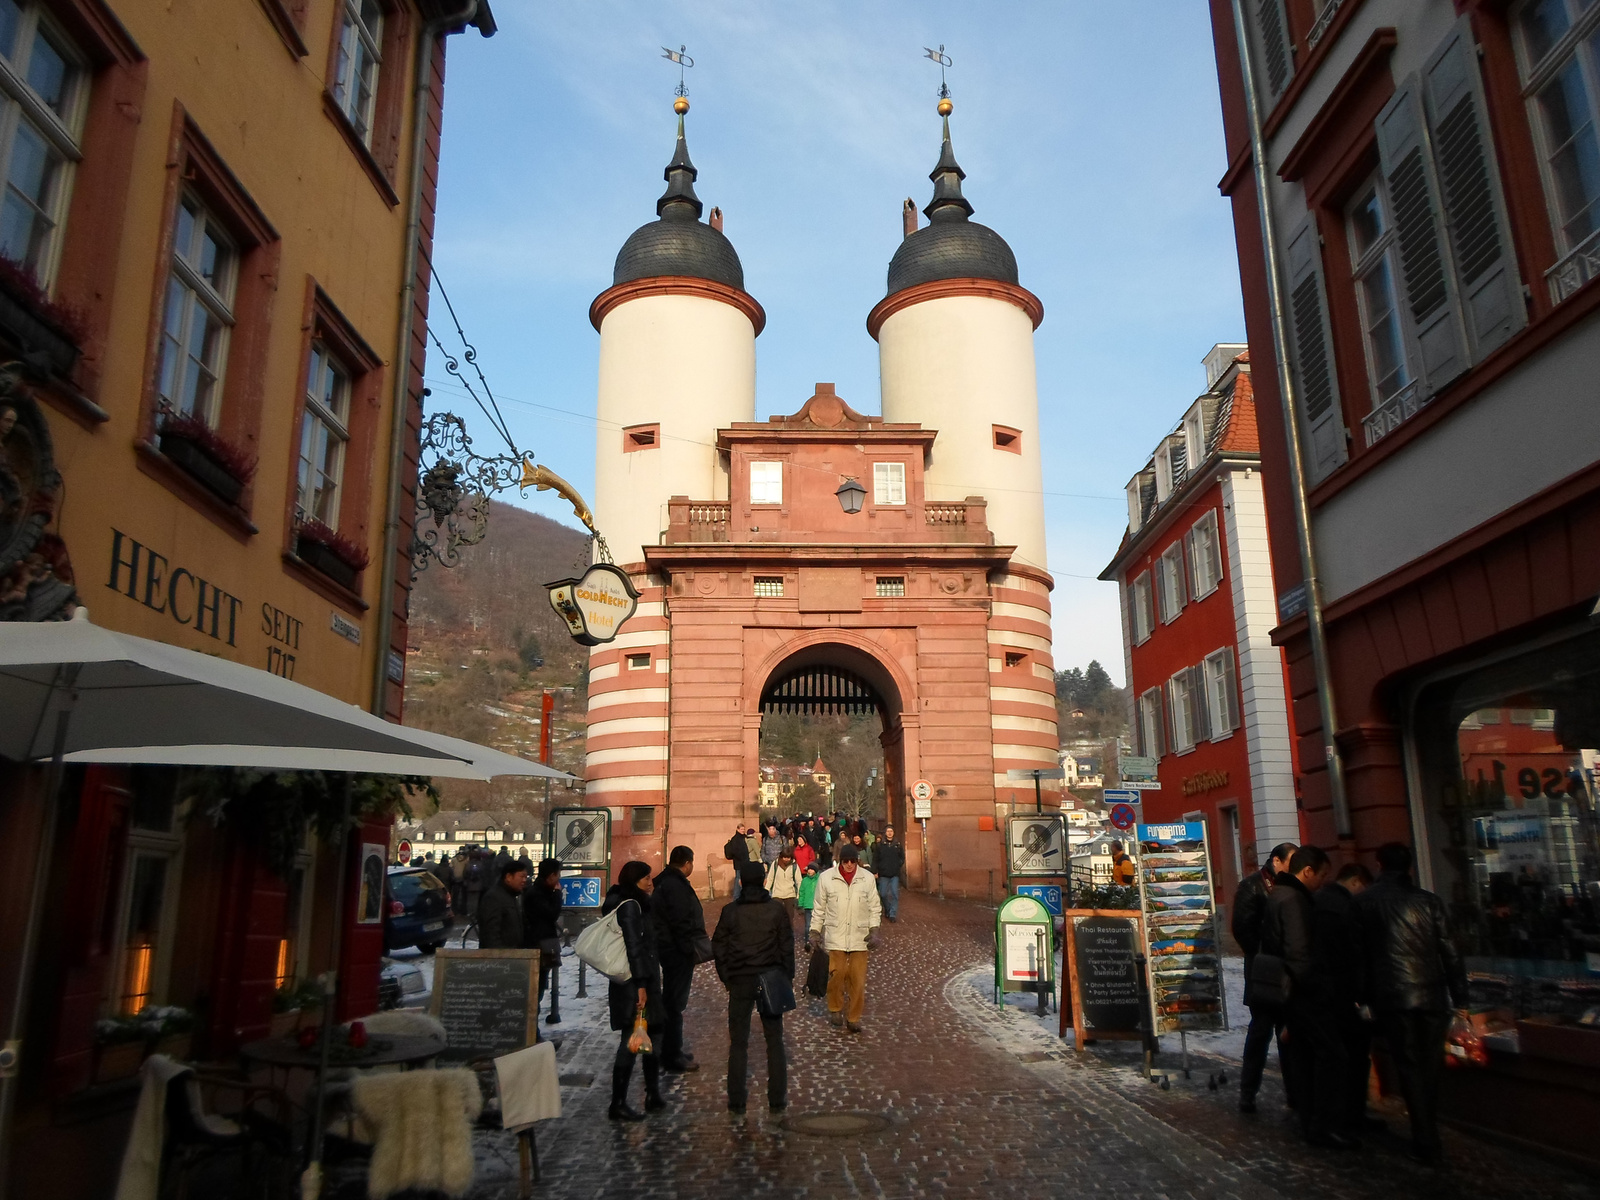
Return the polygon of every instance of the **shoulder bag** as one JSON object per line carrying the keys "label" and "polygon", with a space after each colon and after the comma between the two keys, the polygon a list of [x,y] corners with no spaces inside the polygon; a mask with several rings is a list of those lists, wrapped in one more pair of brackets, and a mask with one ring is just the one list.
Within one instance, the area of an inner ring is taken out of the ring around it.
{"label": "shoulder bag", "polygon": [[1252,960],[1249,976],[1246,981],[1247,1003],[1253,1005],[1283,1005],[1288,1003],[1291,991],[1291,978],[1284,960],[1276,955],[1258,952]]}
{"label": "shoulder bag", "polygon": [[762,972],[758,978],[757,1007],[764,1018],[780,1017],[786,1012],[794,1010],[797,1006],[791,980],[780,968],[772,967]]}
{"label": "shoulder bag", "polygon": [[[622,907],[620,903],[612,912],[585,928],[574,941],[574,951],[579,959],[616,982],[627,982],[632,976],[625,940],[618,918]],[[626,899],[623,904],[637,902]]]}

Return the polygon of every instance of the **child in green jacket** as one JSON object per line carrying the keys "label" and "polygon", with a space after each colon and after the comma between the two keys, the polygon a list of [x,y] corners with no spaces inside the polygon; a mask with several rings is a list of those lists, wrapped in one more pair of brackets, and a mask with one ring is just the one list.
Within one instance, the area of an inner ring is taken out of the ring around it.
{"label": "child in green jacket", "polygon": [[798,889],[797,905],[803,914],[805,937],[805,948],[810,951],[810,933],[813,915],[815,894],[817,885],[817,871],[814,864],[807,867]]}

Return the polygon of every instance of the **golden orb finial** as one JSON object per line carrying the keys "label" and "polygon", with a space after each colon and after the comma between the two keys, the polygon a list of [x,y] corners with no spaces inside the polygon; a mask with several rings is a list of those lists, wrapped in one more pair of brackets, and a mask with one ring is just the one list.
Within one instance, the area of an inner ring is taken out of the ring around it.
{"label": "golden orb finial", "polygon": [[946,98],[942,98],[937,105],[937,111],[941,116],[948,117],[953,110],[953,105],[950,99]]}
{"label": "golden orb finial", "polygon": [[680,116],[684,115],[690,108],[689,100],[685,97],[680,96],[674,101],[673,108],[676,113]]}

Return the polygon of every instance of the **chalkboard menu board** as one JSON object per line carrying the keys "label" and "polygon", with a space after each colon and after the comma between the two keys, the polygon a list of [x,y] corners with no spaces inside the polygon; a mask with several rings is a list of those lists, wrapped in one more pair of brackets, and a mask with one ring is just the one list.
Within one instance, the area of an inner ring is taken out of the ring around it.
{"label": "chalkboard menu board", "polygon": [[1138,1030],[1143,1013],[1140,977],[1137,921],[1126,918],[1096,916],[1074,920],[1073,933],[1078,971],[1078,990],[1083,1025],[1087,1031],[1129,1032]]}
{"label": "chalkboard menu board", "polygon": [[[1143,943],[1141,913],[1128,910],[1067,910],[1066,963],[1071,1000],[1070,1015],[1074,1029],[1076,1050],[1082,1051],[1088,1041],[1143,1039],[1147,1013],[1141,985],[1143,976],[1139,960]],[[1068,1013],[1064,1007],[1060,1029],[1064,1037]]]}
{"label": "chalkboard menu board", "polygon": [[437,952],[431,1012],[444,1024],[449,1043],[442,1057],[459,1061],[495,1057],[523,1048],[537,1041],[538,950],[441,950]]}

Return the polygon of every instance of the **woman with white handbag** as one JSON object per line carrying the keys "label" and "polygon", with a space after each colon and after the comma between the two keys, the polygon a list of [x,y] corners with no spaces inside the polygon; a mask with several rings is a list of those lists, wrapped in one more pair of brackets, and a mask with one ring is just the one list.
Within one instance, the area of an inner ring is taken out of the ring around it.
{"label": "woman with white handbag", "polygon": [[645,1115],[626,1104],[636,1054],[643,1058],[646,1112],[665,1108],[659,1089],[660,1059],[656,1051],[666,1027],[657,939],[650,892],[654,889],[649,864],[633,860],[623,865],[602,906],[602,918],[615,911],[626,952],[628,975],[624,982],[613,977],[609,985],[610,1026],[622,1034],[613,1068],[612,1099],[608,1114],[612,1120],[641,1121]]}

